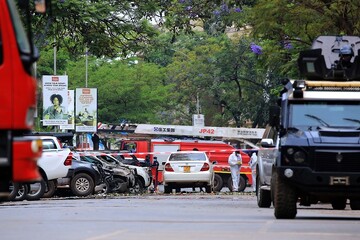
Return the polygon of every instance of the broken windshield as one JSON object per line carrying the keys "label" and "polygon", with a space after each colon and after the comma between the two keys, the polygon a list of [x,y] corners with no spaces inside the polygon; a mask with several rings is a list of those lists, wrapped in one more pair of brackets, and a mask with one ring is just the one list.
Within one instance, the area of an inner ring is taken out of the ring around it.
{"label": "broken windshield", "polygon": [[289,113],[289,127],[301,129],[303,130],[316,128],[317,127],[330,127],[353,128],[355,129],[360,127],[360,104],[356,102],[329,102],[307,102],[306,103],[300,102],[290,104]]}

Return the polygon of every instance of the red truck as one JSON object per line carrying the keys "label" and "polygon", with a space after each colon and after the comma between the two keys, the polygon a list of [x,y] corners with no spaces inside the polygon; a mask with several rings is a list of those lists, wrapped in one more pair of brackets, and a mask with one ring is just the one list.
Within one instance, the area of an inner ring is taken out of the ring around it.
{"label": "red truck", "polygon": [[[229,155],[236,150],[234,147],[222,141],[202,140],[177,140],[155,139],[149,140],[121,140],[120,149],[123,152],[130,152],[139,158],[144,158],[148,153],[151,157],[151,161],[153,161],[153,157],[157,157],[159,164],[158,181],[162,183],[162,162],[165,162],[169,154],[176,151],[190,151],[195,148],[200,151],[203,151],[207,153],[211,161],[217,161],[217,165],[214,165],[215,179],[214,191],[219,191],[224,187],[229,187],[231,190],[232,183],[230,169],[228,162]],[[241,176],[239,190],[243,191],[248,184],[252,184],[251,171],[249,164],[250,157],[244,152],[240,150],[242,158],[243,164],[240,171]],[[153,172],[153,179],[155,179],[155,172]]]}
{"label": "red truck", "polygon": [[[36,108],[36,81],[33,75],[33,65],[38,58],[31,40],[27,38],[32,34],[26,34],[19,16],[18,9],[13,0],[0,0],[0,80],[1,84],[0,97],[0,114],[1,118],[0,125],[0,200],[6,200],[14,183],[21,183],[39,181],[41,178],[38,170],[37,161],[42,153],[42,142],[40,138],[33,136],[23,136],[32,130],[34,125],[34,115]],[[30,1],[23,1],[19,0],[19,6],[29,9]],[[35,1],[38,7],[43,8],[44,1]]]}

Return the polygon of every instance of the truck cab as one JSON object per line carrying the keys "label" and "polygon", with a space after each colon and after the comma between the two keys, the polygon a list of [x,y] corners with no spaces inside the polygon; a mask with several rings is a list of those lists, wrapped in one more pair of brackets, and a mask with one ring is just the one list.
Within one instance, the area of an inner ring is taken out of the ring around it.
{"label": "truck cab", "polygon": [[[33,65],[39,57],[30,37],[31,33],[27,34],[24,29],[23,23],[19,15],[18,8],[13,0],[0,0],[0,78],[1,82],[0,99],[0,114],[1,118],[0,125],[0,201],[7,198],[10,182],[27,183],[37,181],[41,179],[37,166],[37,159],[41,156],[42,150],[41,140],[35,136],[29,137],[23,136],[32,130],[34,126],[34,116],[36,108],[36,92],[37,84],[33,74]],[[31,13],[29,7],[33,5],[28,1],[18,0],[19,6],[28,10],[27,18],[25,23],[29,24],[28,29],[31,29],[30,24]],[[35,1],[36,11],[40,8],[44,11],[46,1]]]}
{"label": "truck cab", "polygon": [[[283,80],[284,87],[279,103],[278,114],[271,114],[270,129],[274,131],[273,138],[265,136],[262,142],[262,147],[259,151],[258,171],[259,185],[257,193],[259,207],[268,207],[273,203],[275,217],[281,219],[295,218],[297,211],[297,204],[308,206],[320,202],[326,202],[331,203],[334,209],[345,210],[348,199],[352,210],[360,210],[360,183],[359,179],[360,165],[360,103],[359,48],[360,38],[349,36],[325,36],[314,40],[313,49],[301,53],[298,61],[300,72],[306,79],[302,80]],[[334,64],[327,64],[324,59],[330,56],[340,56],[337,50],[341,49],[345,44],[352,47],[355,54],[351,68],[339,68]],[[266,146],[266,141],[270,143],[269,139],[274,141]],[[323,51],[325,55],[318,55]]]}

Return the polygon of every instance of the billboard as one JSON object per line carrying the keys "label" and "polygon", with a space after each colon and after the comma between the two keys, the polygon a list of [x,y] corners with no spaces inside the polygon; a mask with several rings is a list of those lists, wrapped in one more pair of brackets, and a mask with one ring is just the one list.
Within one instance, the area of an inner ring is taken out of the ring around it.
{"label": "billboard", "polygon": [[43,97],[43,126],[60,125],[68,123],[67,107],[68,109],[68,76],[61,76],[45,75],[42,77]]}
{"label": "billboard", "polygon": [[63,130],[74,130],[75,128],[75,91],[73,90],[68,90],[68,120],[67,124],[61,125],[60,124],[60,129]]}
{"label": "billboard", "polygon": [[75,123],[76,132],[97,132],[97,88],[76,88],[76,100]]}

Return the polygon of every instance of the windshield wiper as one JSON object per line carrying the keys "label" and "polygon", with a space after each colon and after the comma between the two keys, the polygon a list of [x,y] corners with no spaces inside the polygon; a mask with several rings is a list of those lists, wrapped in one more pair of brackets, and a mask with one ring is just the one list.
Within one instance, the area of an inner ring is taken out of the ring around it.
{"label": "windshield wiper", "polygon": [[322,124],[323,125],[329,127],[330,125],[320,118],[314,115],[309,114],[305,114],[305,116],[312,118],[316,120]]}
{"label": "windshield wiper", "polygon": [[360,123],[360,120],[356,119],[348,118],[342,118],[345,120],[354,122],[359,123]]}

